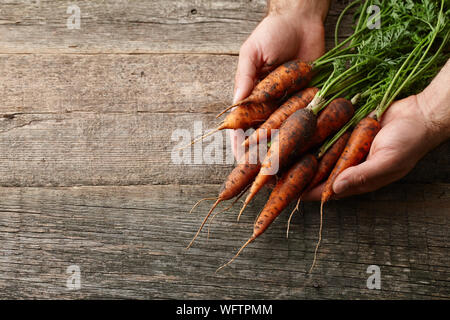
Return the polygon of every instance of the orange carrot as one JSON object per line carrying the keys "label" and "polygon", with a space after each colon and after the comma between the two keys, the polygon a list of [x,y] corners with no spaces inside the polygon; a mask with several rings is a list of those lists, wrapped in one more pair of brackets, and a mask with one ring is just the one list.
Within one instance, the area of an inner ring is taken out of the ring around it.
{"label": "orange carrot", "polygon": [[320,184],[323,180],[327,178],[342,153],[351,134],[351,133],[347,131],[341,136],[323,156],[320,160],[317,171],[306,191],[308,191]]}
{"label": "orange carrot", "polygon": [[[315,132],[312,137],[309,131],[307,138],[305,134],[308,130],[303,130],[299,128],[290,129],[284,123],[280,129],[279,135],[281,136],[280,144],[276,137],[262,165],[261,171],[256,178],[246,199],[239,215],[240,216],[247,205],[266,183],[269,177],[264,174],[264,170],[274,161],[278,158],[279,167],[281,168],[293,162],[306,151],[324,141],[327,137],[341,128],[352,116],[354,112],[353,104],[349,100],[342,98],[336,98],[320,114],[318,118],[312,116],[309,120],[317,123],[312,130]],[[300,110],[293,113],[303,112],[313,114],[309,108]],[[279,149],[279,152],[271,152],[272,148]],[[292,115],[285,122],[292,121]],[[299,134],[300,138],[296,139]],[[295,141],[298,141],[296,145]]]}
{"label": "orange carrot", "polygon": [[[346,132],[341,136],[323,156],[320,160],[318,166],[317,170],[314,177],[311,181],[307,188],[305,189],[304,194],[311,190],[324,180],[328,176],[332,170],[338,159],[342,153],[350,136],[351,132]],[[298,199],[297,204],[290,214],[287,225],[286,235],[288,238],[289,234],[290,223],[294,213],[299,210],[299,205],[301,201],[301,195]]]}
{"label": "orange carrot", "polygon": [[328,201],[334,194],[332,186],[335,180],[339,174],[349,167],[354,166],[362,162],[369,152],[371,145],[376,135],[381,128],[380,123],[375,119],[369,116],[361,120],[355,128],[348,141],[343,152],[338,160],[327,181],[321,197],[321,202],[324,203]]}
{"label": "orange carrot", "polygon": [[298,197],[313,177],[317,169],[317,160],[315,156],[307,154],[282,175],[272,192],[266,204],[255,222],[252,236],[249,239],[241,248],[238,252],[229,262],[218,269],[219,270],[234,261],[246,246],[253,241],[263,233],[286,207],[295,199]]}
{"label": "orange carrot", "polygon": [[364,160],[368,153],[375,137],[381,128],[380,122],[370,116],[368,116],[359,122],[353,131],[341,155],[326,182],[321,196],[320,219],[319,238],[315,249],[313,262],[309,272],[313,271],[316,262],[318,249],[320,245],[323,222],[323,205],[334,195],[333,184],[339,174],[348,168],[359,164]]}
{"label": "orange carrot", "polygon": [[229,129],[241,129],[246,130],[252,127],[254,127],[262,123],[267,120],[274,111],[278,109],[278,104],[273,102],[261,103],[252,103],[250,102],[237,107],[227,115],[223,122],[219,125],[218,130]]}
{"label": "orange carrot", "polygon": [[189,143],[189,144],[180,148],[181,149],[188,147],[197,142],[221,130],[228,129],[239,129],[246,130],[252,127],[254,127],[264,122],[278,107],[278,103],[274,102],[256,103],[248,102],[237,107],[227,115],[227,117],[214,129]]}
{"label": "orange carrot", "polygon": [[317,124],[316,129],[312,138],[308,142],[308,143],[300,146],[300,148],[295,152],[300,155],[310,149],[310,148],[318,145],[325,141],[327,137],[341,129],[352,117],[354,113],[354,107],[352,103],[348,100],[344,98],[337,98],[332,101],[319,115],[317,119]]}
{"label": "orange carrot", "polygon": [[294,60],[285,63],[278,67],[256,85],[250,96],[227,108],[216,117],[218,117],[233,107],[240,105],[247,102],[261,103],[276,100],[304,88],[309,82],[312,76],[312,65],[299,60]]}
{"label": "orange carrot", "polygon": [[291,97],[276,110],[271,114],[269,118],[244,141],[243,145],[246,147],[256,143],[260,140],[260,136],[264,136],[269,137],[272,129],[278,129],[287,118],[297,110],[305,108],[312,100],[318,91],[317,88],[312,87],[301,91]]}
{"label": "orange carrot", "polygon": [[229,175],[220,190],[220,192],[215,202],[206,216],[203,221],[197,232],[190,243],[187,248],[191,246],[207,221],[210,215],[220,202],[231,199],[240,194],[252,181],[256,176],[260,170],[261,165],[259,160],[254,164],[250,163],[250,149],[241,157],[243,157]]}
{"label": "orange carrot", "polygon": [[313,134],[314,133],[317,119],[314,113],[308,108],[304,109],[301,109],[292,114],[283,124],[275,138],[272,140],[272,144],[265,157],[261,165],[261,169],[252,185],[239,214],[239,218],[245,208],[261,188],[270,180],[271,176],[275,174],[275,167],[278,163],[278,168],[282,168],[288,161],[292,152],[300,145],[306,144]]}

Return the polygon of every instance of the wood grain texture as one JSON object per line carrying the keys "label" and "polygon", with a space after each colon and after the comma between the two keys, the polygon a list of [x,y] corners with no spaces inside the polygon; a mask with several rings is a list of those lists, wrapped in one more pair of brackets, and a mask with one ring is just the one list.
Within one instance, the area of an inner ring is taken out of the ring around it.
{"label": "wood grain texture", "polygon": [[[206,53],[237,54],[242,43],[265,15],[266,0],[241,0],[235,1],[213,0],[198,0],[194,1],[180,0],[149,1],[133,0],[82,0],[74,2],[67,0],[8,0],[2,2],[0,14],[0,53],[164,53]],[[81,10],[80,29],[67,29],[67,21],[71,14],[67,12],[67,8],[75,3]],[[334,4],[330,11],[330,23],[334,22],[338,13],[348,1],[339,1]],[[349,24],[344,24],[342,35],[350,34]],[[333,32],[330,27],[327,37],[331,45]]]}
{"label": "wood grain texture", "polygon": [[[57,186],[167,184],[177,183],[182,184],[222,183],[232,168],[232,152],[223,149],[229,145],[227,133],[217,134],[224,143],[222,148],[217,148],[223,158],[217,163],[205,163],[205,156],[212,153],[206,150],[213,142],[198,143],[196,148],[203,147],[199,164],[195,164],[196,157],[194,148],[190,148],[190,164],[180,164],[175,162],[171,155],[182,153],[175,150],[180,144],[179,140],[171,141],[172,135],[177,128],[194,133],[193,124],[197,122],[207,124],[212,123],[214,116],[209,114],[168,114],[164,113],[120,114],[71,113],[67,114],[31,114],[17,115],[12,119],[5,118],[1,119],[0,147],[2,151],[0,155],[0,186]],[[400,181],[405,182],[434,183],[438,182],[449,183],[450,160],[450,144],[447,143],[427,155],[407,177]],[[430,167],[430,163],[438,163]],[[187,139],[182,145],[188,144]]]}
{"label": "wood grain texture", "polygon": [[[186,130],[194,137],[194,123],[201,123],[204,130],[213,128],[218,121],[213,116],[230,102],[233,72],[236,65],[236,57],[216,55],[149,55],[141,56],[119,55],[0,55],[0,100],[3,116],[0,120],[0,186],[59,186],[92,185],[180,184],[221,183],[231,168],[231,153],[223,153],[221,163],[212,165],[205,163],[194,165],[194,149],[191,148],[191,165],[173,164],[171,154],[178,142],[171,139],[176,129]],[[447,143],[428,155],[404,181],[424,183],[437,182],[448,183],[450,170],[450,144]],[[227,146],[228,135],[222,134],[222,140]],[[204,150],[212,143],[207,141],[203,144]]]}
{"label": "wood grain texture", "polygon": [[115,113],[137,113],[141,112],[162,113],[217,113],[231,102],[234,74],[237,64],[237,57],[222,55],[48,55],[0,55],[0,102],[2,114],[27,113],[63,113],[72,112]]}
{"label": "wood grain texture", "polygon": [[[240,223],[236,223],[237,208],[218,217],[211,229],[211,239],[206,242],[206,229],[188,252],[184,249],[198,226],[208,206],[203,204],[191,215],[185,214],[197,198],[216,195],[219,185],[40,188],[0,188],[0,240],[2,244],[0,259],[0,298],[136,298],[281,299],[316,298],[417,299],[432,298],[441,299],[450,297],[449,240],[449,222],[450,188],[446,185],[394,185],[373,194],[330,203],[326,208],[325,228],[317,266],[313,274],[306,273],[311,264],[318,230],[318,207],[315,203],[304,206],[302,215],[295,215],[289,240],[285,240],[286,211],[266,234],[249,247],[234,264],[218,273],[214,270],[229,258],[251,232],[251,225],[267,194],[260,196],[245,213]],[[66,289],[66,267],[77,264],[81,270],[81,290],[73,291]],[[381,290],[369,290],[366,286],[368,265],[378,265],[381,269]]]}
{"label": "wood grain texture", "polygon": [[[34,1],[4,0],[0,7],[0,196],[0,298],[30,298],[249,299],[343,299],[446,299],[450,298],[449,239],[450,143],[444,144],[426,156],[409,175],[397,183],[370,194],[330,203],[326,208],[325,224],[318,264],[313,275],[306,274],[312,261],[319,223],[318,204],[304,204],[303,214],[294,217],[289,240],[285,240],[286,211],[266,234],[248,248],[232,266],[216,274],[215,269],[227,260],[250,234],[253,221],[268,195],[265,189],[249,207],[239,224],[235,223],[236,211],[218,216],[208,243],[204,232],[190,251],[184,250],[209,207],[204,203],[190,216],[185,214],[197,199],[216,196],[220,184],[232,167],[230,163],[214,164],[175,165],[170,156],[175,143],[170,138],[175,129],[186,129],[193,135],[193,122],[202,122],[204,129],[214,127],[216,112],[230,103],[239,47],[264,14],[265,0],[211,1],[142,1],[134,0],[76,1],[82,12],[81,30],[68,30],[66,25],[68,1],[46,0]],[[382,274],[382,290],[366,289],[367,267],[373,264],[380,266]],[[66,289],[67,268],[70,264],[81,267],[81,290],[73,291]],[[332,45],[333,27],[338,13],[348,1],[333,1],[326,28],[328,48]],[[341,34],[349,34],[351,17],[346,17]]]}

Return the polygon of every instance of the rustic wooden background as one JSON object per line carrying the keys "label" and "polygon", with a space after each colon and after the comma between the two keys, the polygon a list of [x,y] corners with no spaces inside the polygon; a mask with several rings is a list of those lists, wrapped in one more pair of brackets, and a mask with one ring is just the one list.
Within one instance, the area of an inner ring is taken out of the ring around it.
{"label": "rustic wooden background", "polygon": [[[313,203],[303,206],[303,214],[294,217],[290,239],[285,239],[286,214],[280,217],[267,233],[247,249],[233,265],[219,273],[214,270],[229,258],[250,234],[252,222],[268,193],[261,195],[237,224],[236,211],[218,216],[208,243],[204,232],[190,251],[184,250],[209,207],[203,203],[193,215],[185,214],[198,198],[216,196],[220,184],[231,169],[230,165],[173,165],[170,156],[173,145],[171,134],[175,128],[191,129],[194,120],[212,126],[215,113],[231,100],[233,78],[240,46],[264,14],[266,0],[194,0],[190,1],[94,0],[0,0],[0,8],[0,272],[0,298],[197,298],[202,299],[257,298],[317,299],[334,298],[378,299],[385,298],[450,298],[449,234],[450,181],[449,142],[433,151],[404,179],[375,193],[335,202],[327,206],[322,245],[314,274],[308,274],[318,233],[318,205]],[[381,269],[381,290],[369,290],[366,286],[368,265],[378,265]],[[81,272],[81,290],[69,290],[66,286],[69,265],[79,265]],[[67,7],[75,3],[81,10],[81,29],[67,29]],[[327,23],[327,41],[330,47],[336,16],[347,1],[334,1]],[[348,19],[342,34],[349,31]]]}

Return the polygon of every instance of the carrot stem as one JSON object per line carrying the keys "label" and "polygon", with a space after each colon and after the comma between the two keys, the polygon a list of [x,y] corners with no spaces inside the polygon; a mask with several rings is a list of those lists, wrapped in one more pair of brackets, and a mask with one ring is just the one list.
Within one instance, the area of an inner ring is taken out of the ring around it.
{"label": "carrot stem", "polygon": [[335,34],[335,46],[337,46],[339,44],[338,35],[339,28],[342,20],[347,11],[353,7],[355,5],[361,2],[361,0],[358,0],[354,1],[345,7],[339,16],[337,22],[336,21]]}

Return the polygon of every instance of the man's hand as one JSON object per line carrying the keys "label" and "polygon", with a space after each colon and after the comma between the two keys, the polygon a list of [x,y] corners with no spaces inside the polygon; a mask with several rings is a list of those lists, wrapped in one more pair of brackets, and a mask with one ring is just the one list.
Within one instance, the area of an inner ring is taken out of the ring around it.
{"label": "man's hand", "polygon": [[[324,28],[323,23],[328,10],[329,0],[271,0],[269,4],[269,13],[256,28],[242,46],[240,50],[238,66],[235,78],[234,96],[233,103],[242,100],[250,94],[257,80],[284,62],[295,59],[301,59],[305,61],[313,61],[322,55],[325,51]],[[236,142],[242,140],[234,130],[230,130],[233,151],[236,157]]]}
{"label": "man's hand", "polygon": [[[333,185],[333,189],[337,198],[373,191],[399,179],[406,175],[426,153],[444,141],[450,138],[450,90],[448,86],[450,79],[450,60],[429,86],[421,93],[396,102],[389,108],[383,116],[381,124],[382,128],[375,138],[372,145],[366,161],[357,166],[346,169],[337,177]],[[320,200],[322,190],[324,185],[322,184],[303,196],[302,200]]]}

